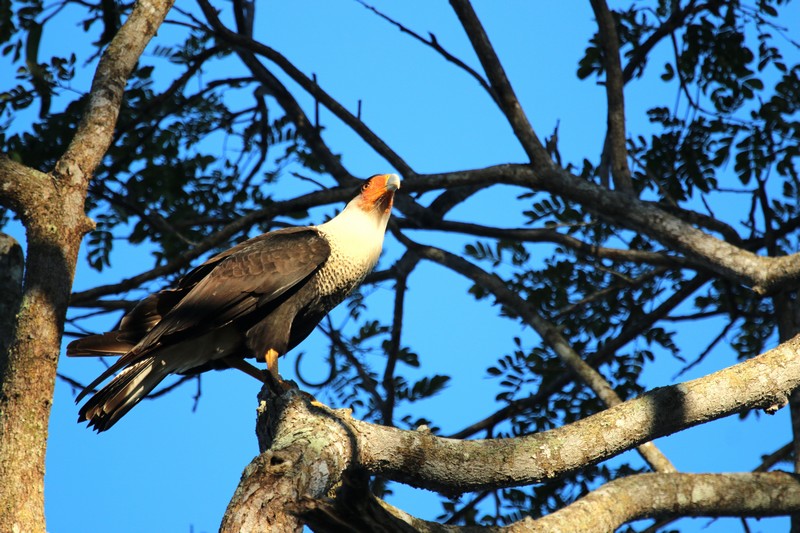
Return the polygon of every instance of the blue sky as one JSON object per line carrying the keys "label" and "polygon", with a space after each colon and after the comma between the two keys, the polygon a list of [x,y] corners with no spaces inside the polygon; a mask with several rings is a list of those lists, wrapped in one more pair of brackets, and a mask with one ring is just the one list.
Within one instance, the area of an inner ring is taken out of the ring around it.
{"label": "blue sky", "polygon": [[[207,373],[202,382],[202,397],[193,413],[195,386],[189,385],[159,400],[142,402],[111,431],[98,435],[75,423],[77,413],[72,388],[58,380],[51,419],[45,491],[49,532],[215,532],[244,467],[258,453],[253,424],[259,383],[235,371]],[[525,159],[506,122],[485,93],[466,74],[351,0],[297,0],[295,2],[259,2],[255,36],[287,56],[303,73],[315,73],[322,87],[352,111],[362,99],[362,119],[420,173],[480,167]],[[559,124],[560,149],[566,162],[598,157],[605,129],[605,94],[593,80],[578,81],[574,71],[595,25],[588,2],[483,1],[474,4],[535,130],[544,138]],[[448,434],[498,409],[493,399],[497,391],[486,378],[485,367],[514,348],[512,337],[520,336],[525,347],[535,346],[539,338],[516,323],[497,317],[498,310],[465,294],[471,283],[430,263],[422,263],[410,279],[403,341],[419,353],[425,374],[453,374],[451,385],[436,398],[400,413],[431,418]],[[746,471],[756,466],[756,451],[743,458],[739,448],[769,453],[790,440],[788,415],[783,412],[742,425],[734,419],[715,422],[657,442],[679,469],[688,472]],[[373,4],[425,36],[432,31],[446,49],[481,70],[447,2],[414,1],[377,1]],[[657,80],[667,49],[656,50],[648,71],[654,80],[632,82],[625,95],[630,132],[648,133],[644,111],[653,105],[674,102],[675,88]],[[352,173],[363,176],[394,170],[324,110],[325,139]],[[454,211],[451,218],[513,227],[523,223],[518,212],[503,208],[521,191],[507,188],[480,194]],[[99,275],[81,261],[74,286],[77,291],[146,271],[153,263],[147,251],[116,245],[111,268]],[[441,512],[434,494],[396,487],[393,503],[428,520]],[[59,371],[87,383],[104,368],[93,359],[61,359]],[[667,357],[646,371],[646,383],[654,387],[670,383],[681,364]],[[689,359],[717,333],[703,324],[681,330]],[[733,363],[724,346],[682,379],[697,377]],[[467,239],[428,232],[411,236],[460,253]],[[375,287],[368,300],[371,309],[391,313],[392,286]],[[322,335],[315,334],[296,350],[305,353],[304,368],[312,367],[314,355],[325,351]],[[727,531],[735,522],[719,521],[704,530],[707,518],[683,522],[686,531]],[[786,528],[784,518],[750,523],[755,532]],[[94,65],[85,69],[72,85],[79,91],[87,91]],[[388,266],[400,249],[389,235],[381,266]],[[60,19],[64,35],[82,39],[81,30],[66,18]],[[307,184],[275,191],[277,197],[290,197]],[[150,47],[144,61],[158,64],[167,61],[154,56]],[[167,39],[178,30],[165,27],[157,39]],[[282,363],[282,373],[291,379],[293,363]],[[313,210],[316,223],[333,209]],[[93,326],[101,330],[113,325],[115,317]],[[63,46],[63,36],[43,46]],[[341,310],[333,314],[336,324],[344,319]],[[310,98],[301,102],[310,110]]]}

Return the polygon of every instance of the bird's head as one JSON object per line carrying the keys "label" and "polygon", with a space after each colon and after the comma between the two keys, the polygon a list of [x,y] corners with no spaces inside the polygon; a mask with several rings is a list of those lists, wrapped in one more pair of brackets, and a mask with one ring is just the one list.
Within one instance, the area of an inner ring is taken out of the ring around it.
{"label": "bird's head", "polygon": [[388,217],[391,211],[393,204],[394,194],[400,187],[400,178],[395,174],[381,174],[371,176],[362,184],[359,196],[354,199],[359,208],[368,213],[379,213]]}
{"label": "bird's head", "polygon": [[376,245],[379,254],[383,238],[391,213],[395,192],[400,188],[400,178],[394,174],[382,174],[373,176],[364,181],[357,196],[349,202],[341,213],[319,227],[328,233],[337,233],[341,235],[348,235],[356,241],[365,242],[372,242]]}
{"label": "bird's head", "polygon": [[387,225],[390,217],[395,193],[400,188],[400,178],[394,174],[382,174],[370,177],[362,184],[359,194],[348,203],[340,214],[318,227],[330,238],[334,240],[340,253],[348,257],[355,262],[361,262],[370,270],[374,267],[380,255]]}

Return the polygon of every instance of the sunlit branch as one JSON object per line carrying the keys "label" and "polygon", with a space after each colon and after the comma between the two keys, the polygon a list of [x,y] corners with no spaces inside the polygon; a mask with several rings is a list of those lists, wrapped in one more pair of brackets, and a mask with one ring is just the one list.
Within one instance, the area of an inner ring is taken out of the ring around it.
{"label": "sunlit branch", "polygon": [[[673,309],[708,281],[708,277],[699,275],[683,284],[681,288],[663,302],[654,311],[639,316],[634,320],[627,322],[618,336],[606,342],[592,355],[588,359],[588,363],[595,368],[604,361],[611,357],[626,344],[635,338],[659,320],[664,318]],[[569,374],[541,384],[537,392],[528,397],[515,401],[477,422],[451,435],[450,438],[467,438],[479,432],[487,430],[527,410],[539,407],[548,401],[549,397],[572,381],[573,375]]]}
{"label": "sunlit branch", "polygon": [[508,528],[508,532],[581,531],[588,533],[614,531],[624,524],[639,519],[668,516],[700,516],[763,517],[789,514],[800,505],[800,481],[796,475],[780,472],[763,473],[697,474],[641,474],[613,480],[566,507],[538,520],[527,519]]}
{"label": "sunlit branch", "polygon": [[[451,493],[530,484],[553,478],[585,465],[595,463],[638,445],[692,426],[751,409],[767,409],[800,385],[800,367],[796,355],[800,345],[800,336],[754,358],[701,378],[676,385],[658,388],[644,395],[563,427],[512,439],[457,440],[438,437],[426,431],[406,431],[348,419],[347,423],[358,438],[358,465],[371,474],[380,475],[417,486]],[[408,471],[408,457],[418,457],[413,473]]]}

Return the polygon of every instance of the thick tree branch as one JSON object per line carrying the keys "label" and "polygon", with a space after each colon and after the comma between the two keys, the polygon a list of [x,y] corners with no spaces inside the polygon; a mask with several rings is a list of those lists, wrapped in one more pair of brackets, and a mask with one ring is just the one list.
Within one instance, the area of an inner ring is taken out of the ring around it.
{"label": "thick tree branch", "polygon": [[0,195],[16,210],[26,227],[27,249],[23,295],[15,327],[15,335],[5,356],[0,361],[0,479],[6,480],[0,493],[0,531],[46,531],[43,499],[44,463],[50,413],[62,332],[81,239],[92,225],[83,210],[89,181],[111,142],[126,82],[142,51],[164,19],[172,4],[170,0],[142,0],[136,2],[127,21],[117,33],[101,57],[79,127],[71,143],[50,174],[46,175],[3,160],[0,164],[0,183],[4,184]]}
{"label": "thick tree branch", "polygon": [[800,480],[797,476],[782,472],[766,473],[694,474],[644,474],[613,480],[559,511],[538,519],[527,518],[506,527],[452,526],[423,521],[389,505],[368,493],[361,484],[349,482],[346,475],[335,497],[318,500],[307,499],[300,502],[302,519],[315,531],[340,531],[343,527],[356,532],[406,532],[419,531],[429,533],[481,532],[540,533],[558,531],[605,532],[614,531],[627,522],[653,517],[698,516],[765,517],[788,514],[800,505]]}
{"label": "thick tree branch", "polygon": [[22,248],[14,238],[4,233],[0,233],[0,296],[0,335],[0,369],[6,365],[5,360],[8,356],[7,352],[10,342],[14,337],[14,332],[16,325],[16,318],[22,298],[24,259]]}
{"label": "thick tree branch", "polygon": [[438,437],[423,431],[405,431],[348,420],[358,444],[358,462],[367,472],[428,489],[451,493],[528,484],[543,481],[608,458],[645,442],[696,425],[750,409],[764,409],[780,401],[800,385],[800,364],[796,355],[800,349],[799,336],[757,357],[705,377],[673,386],[661,388],[565,427],[514,439],[492,439],[463,441]]}
{"label": "thick tree branch", "polygon": [[511,533],[523,532],[580,531],[588,533],[614,531],[625,523],[639,519],[670,516],[746,516],[763,517],[789,514],[800,507],[800,477],[783,472],[763,473],[697,474],[641,474],[612,481],[563,509],[537,520],[526,519],[507,528]]}
{"label": "thick tree branch", "polygon": [[272,396],[266,388],[262,393],[262,402],[259,408],[259,424],[257,430],[262,453],[248,465],[224,515],[220,533],[234,533],[254,531],[300,531],[302,526],[295,514],[297,510],[297,503],[303,499],[321,499],[340,481],[343,473],[350,465],[353,458],[353,438],[342,419],[350,415],[313,406],[307,397],[295,388],[280,397]]}
{"label": "thick tree branch", "polygon": [[[258,427],[262,453],[247,469],[226,514],[221,531],[251,530],[257,523],[261,529],[299,527],[295,514],[305,510],[296,503],[324,498],[348,470],[383,476],[417,486],[449,493],[528,484],[553,478],[579,467],[611,457],[642,442],[746,409],[765,407],[800,385],[800,366],[795,355],[800,348],[800,337],[795,338],[757,357],[711,375],[678,385],[662,388],[565,427],[521,438],[461,441],[437,437],[426,431],[406,431],[353,420],[347,410],[330,410],[293,389],[279,397],[267,395]],[[746,514],[758,515],[784,512],[797,507],[800,495],[795,478],[781,473],[715,475],[656,474],[616,480],[562,511],[565,515],[603,509],[602,523],[620,524],[633,519],[676,512],[675,502],[683,501],[679,514],[697,515],[742,512],[741,499],[755,493],[767,495],[768,501],[750,498],[752,503],[744,506]],[[513,527],[528,528],[548,522],[519,522]],[[650,486],[655,492],[640,495]],[[556,512],[549,520],[562,520]],[[663,501],[654,495],[665,494]]]}
{"label": "thick tree branch", "polygon": [[4,206],[16,213],[25,224],[32,212],[31,208],[50,198],[52,194],[52,179],[48,174],[37,171],[11,159],[6,154],[0,154],[0,205]]}

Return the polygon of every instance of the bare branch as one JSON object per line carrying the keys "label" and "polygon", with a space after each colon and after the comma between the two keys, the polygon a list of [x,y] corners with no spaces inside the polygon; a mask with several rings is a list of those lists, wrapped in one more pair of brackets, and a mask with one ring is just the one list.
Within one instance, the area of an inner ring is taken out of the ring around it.
{"label": "bare branch", "polygon": [[449,0],[467,34],[490,83],[497,96],[495,100],[506,117],[534,167],[540,170],[554,166],[545,148],[536,134],[527,118],[486,33],[481,23],[468,0]]}
{"label": "bare branch", "polygon": [[[462,258],[435,247],[418,245],[400,235],[396,235],[414,252],[425,258],[438,263],[467,277],[493,294],[499,302],[515,313],[538,333],[544,341],[581,381],[587,384],[606,406],[611,407],[623,403],[621,399],[602,375],[582,359],[555,325],[551,324],[540,316],[515,292],[508,287],[507,283],[495,275],[490,274]],[[675,468],[653,443],[646,443],[639,447],[639,452],[645,460],[654,470],[662,472],[676,472]]]}
{"label": "bare branch", "polygon": [[403,33],[407,34],[423,44],[432,48],[448,61],[456,65],[462,69],[475,79],[486,91],[499,107],[500,103],[496,94],[492,88],[480,74],[468,65],[444,49],[433,34],[429,34],[429,39],[425,39],[420,35],[406,26],[382,12],[373,6],[368,4],[362,0],[355,0],[360,4],[380,17],[396,27]]}
{"label": "bare branch", "polygon": [[501,228],[462,222],[440,220],[408,221],[402,220],[400,227],[408,226],[416,228],[441,230],[522,242],[550,242],[564,245],[581,255],[623,262],[640,263],[655,265],[661,265],[677,268],[689,266],[691,262],[682,257],[660,252],[653,252],[638,250],[628,250],[598,246],[584,242],[572,236],[547,228]]}
{"label": "bare branch", "polygon": [[[800,385],[800,367],[796,355],[800,347],[800,335],[759,356],[702,378],[672,386],[656,389],[640,397],[564,427],[515,439],[457,440],[441,438],[422,431],[405,431],[348,420],[359,441],[359,464],[369,472],[424,488],[452,493],[535,483],[605,459],[638,445],[683,429],[750,409],[763,409],[775,404]],[[408,471],[409,459],[414,458],[414,473]]]}
{"label": "bare branch", "polygon": [[627,160],[626,136],[624,102],[624,82],[619,53],[619,39],[617,34],[615,21],[604,0],[590,0],[597,21],[600,40],[603,51],[603,57],[606,75],[607,117],[608,128],[605,149],[608,150],[615,187],[619,191],[628,194],[634,194],[631,172]]}
{"label": "bare branch", "polygon": [[[206,0],[200,0],[200,4],[217,35],[241,50],[245,50],[265,57],[277,65],[297,83],[347,125],[384,158],[405,177],[417,175],[409,165],[357,117],[348,111],[336,100],[320,88],[316,82],[304,74],[282,55],[273,49],[252,39],[232,31],[223,25]],[[307,119],[288,92],[282,89],[275,95],[282,107],[296,119],[301,118],[302,122],[296,125],[304,131],[304,135],[315,147],[321,142],[324,154],[330,151],[323,143],[316,128]],[[277,80],[264,75],[265,67],[254,64],[253,59],[248,59],[245,63],[264,81],[267,80],[269,87],[274,90]],[[310,139],[305,135],[311,135]]]}
{"label": "bare branch", "polygon": [[747,285],[760,294],[768,294],[787,286],[794,286],[800,279],[800,254],[775,257],[762,257],[709,235],[661,209],[658,204],[643,201],[616,191],[608,190],[553,166],[545,170],[535,170],[526,165],[505,164],[476,170],[428,175],[406,180],[405,187],[409,190],[428,190],[445,186],[474,184],[490,182],[516,185],[536,190],[546,190],[578,203],[605,220],[651,236],[666,246],[690,255],[701,264],[724,277]]}
{"label": "bare branch", "polygon": [[782,472],[764,473],[698,474],[641,474],[612,481],[563,509],[537,520],[526,519],[509,527],[510,532],[580,531],[588,533],[614,531],[625,523],[639,519],[668,516],[752,516],[759,517],[789,514],[800,506],[800,480],[798,476]]}

